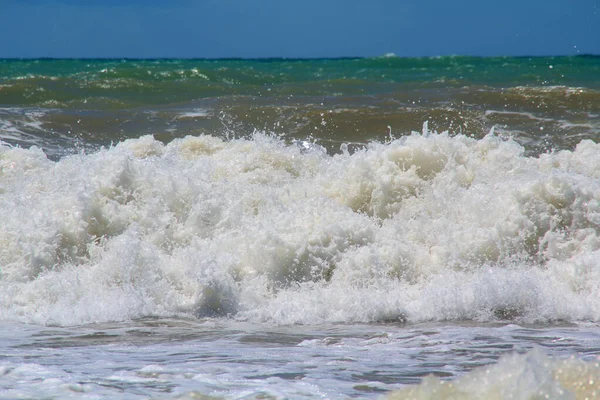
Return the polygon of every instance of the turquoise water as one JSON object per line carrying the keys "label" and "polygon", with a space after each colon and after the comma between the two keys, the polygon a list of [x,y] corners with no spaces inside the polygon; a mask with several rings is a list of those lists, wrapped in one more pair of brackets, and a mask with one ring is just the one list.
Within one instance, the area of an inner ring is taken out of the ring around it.
{"label": "turquoise water", "polygon": [[0,398],[292,398],[376,398],[393,393],[398,398],[592,398],[600,393],[600,112],[599,57],[534,58],[395,58],[320,60],[2,60],[0,68]]}
{"label": "turquoise water", "polygon": [[[593,56],[550,57],[504,57],[484,58],[458,57],[414,58],[386,57],[362,59],[324,59],[306,60],[302,59],[214,60],[74,60],[70,59],[4,60],[0,61],[0,78],[3,85],[3,105],[31,105],[44,106],[49,100],[65,107],[77,105],[86,108],[93,108],[83,100],[98,96],[107,99],[106,108],[115,107],[119,104],[123,107],[178,103],[220,96],[243,95],[255,96],[262,95],[278,96],[295,95],[331,96],[370,95],[393,92],[402,88],[441,88],[471,86],[486,86],[500,88],[519,86],[556,86],[600,88],[600,58]],[[263,93],[267,89],[273,93]]]}

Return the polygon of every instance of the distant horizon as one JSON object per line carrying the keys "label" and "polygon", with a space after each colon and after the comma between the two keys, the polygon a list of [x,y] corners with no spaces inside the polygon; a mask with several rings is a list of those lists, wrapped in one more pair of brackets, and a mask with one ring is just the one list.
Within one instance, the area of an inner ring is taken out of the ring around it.
{"label": "distant horizon", "polygon": [[485,56],[455,54],[432,56],[401,56],[397,55],[367,56],[349,56],[327,57],[279,57],[275,56],[271,57],[159,57],[122,57],[118,56],[104,57],[9,57],[0,57],[0,60],[130,60],[134,61],[137,60],[179,60],[232,61],[239,60],[250,61],[254,60],[259,61],[279,60],[294,61],[333,60],[374,59],[425,59],[448,58],[478,58],[482,59],[499,58],[555,58],[584,57],[600,58],[600,53],[582,53],[580,54],[530,55],[483,55]]}

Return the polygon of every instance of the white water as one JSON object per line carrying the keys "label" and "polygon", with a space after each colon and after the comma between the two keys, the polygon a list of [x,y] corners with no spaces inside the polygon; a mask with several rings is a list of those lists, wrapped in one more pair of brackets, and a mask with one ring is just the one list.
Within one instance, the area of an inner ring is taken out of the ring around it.
{"label": "white water", "polygon": [[386,144],[375,143],[353,154],[327,155],[319,147],[289,146],[274,138],[257,134],[253,140],[222,141],[211,136],[189,137],[165,146],[149,137],[131,140],[94,154],[67,157],[58,162],[48,161],[41,150],[1,147],[0,160],[0,319],[33,323],[63,325],[126,320],[148,316],[228,316],[241,320],[282,324],[304,324],[406,320],[412,322],[452,320],[490,321],[508,318],[523,322],[592,321],[600,320],[600,180],[600,146],[585,140],[575,149],[528,159],[519,145],[490,135],[479,141],[462,136],[414,135]]}
{"label": "white water", "polygon": [[420,385],[398,391],[389,396],[389,400],[400,399],[491,399],[592,399],[600,396],[600,361],[586,362],[572,358],[568,359],[555,360],[547,357],[538,348],[529,353],[524,355],[515,354],[504,356],[496,365],[479,368],[456,381],[445,382],[432,376],[426,377]]}

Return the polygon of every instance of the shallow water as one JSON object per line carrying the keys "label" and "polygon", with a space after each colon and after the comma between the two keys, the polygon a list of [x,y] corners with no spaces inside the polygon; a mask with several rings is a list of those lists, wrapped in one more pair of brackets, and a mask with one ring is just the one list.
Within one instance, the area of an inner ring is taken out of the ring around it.
{"label": "shallow water", "polygon": [[406,385],[419,383],[424,376],[432,374],[445,380],[455,379],[476,368],[496,363],[501,356],[516,352],[539,358],[542,366],[545,356],[531,351],[532,347],[556,359],[575,354],[581,359],[596,362],[600,349],[600,331],[597,326],[529,326],[463,323],[441,324],[375,324],[278,327],[219,320],[148,319],[121,323],[87,325],[76,327],[44,327],[28,325],[9,325],[12,335],[3,334],[0,384],[4,389],[0,398],[196,398],[200,395],[231,398],[375,398]]}

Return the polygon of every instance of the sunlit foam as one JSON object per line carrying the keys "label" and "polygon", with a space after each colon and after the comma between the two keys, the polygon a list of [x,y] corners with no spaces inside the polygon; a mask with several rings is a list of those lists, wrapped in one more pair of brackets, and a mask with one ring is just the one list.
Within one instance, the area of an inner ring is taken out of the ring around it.
{"label": "sunlit foam", "polygon": [[524,355],[515,354],[503,356],[497,364],[476,369],[454,381],[443,381],[433,376],[426,377],[422,383],[396,392],[388,396],[389,400],[400,399],[424,400],[429,399],[507,399],[511,398],[520,399],[538,398],[543,399],[589,399],[596,398],[600,393],[600,365],[599,361],[587,362],[573,358],[563,360],[548,358],[539,349],[535,349]]}
{"label": "sunlit foam", "polygon": [[57,162],[49,161],[41,150],[0,147],[0,318],[51,324],[75,324],[96,321],[116,321],[147,316],[229,317],[254,321],[301,324],[343,322],[455,320],[579,321],[600,319],[600,237],[600,146],[585,140],[576,149],[526,158],[518,143],[491,135],[479,139],[426,132],[332,156],[310,141],[287,144],[275,137],[257,133],[253,138],[226,141],[210,136],[188,137],[165,145],[149,136],[130,140],[92,154],[66,157]]}

